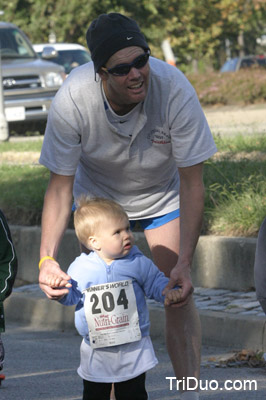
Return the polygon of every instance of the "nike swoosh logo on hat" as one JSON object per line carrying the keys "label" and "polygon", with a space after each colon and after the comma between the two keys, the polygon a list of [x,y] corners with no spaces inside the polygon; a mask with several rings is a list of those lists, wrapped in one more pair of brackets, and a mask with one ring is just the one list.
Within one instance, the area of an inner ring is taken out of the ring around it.
{"label": "nike swoosh logo on hat", "polygon": [[130,40],[134,37],[127,37],[127,40]]}

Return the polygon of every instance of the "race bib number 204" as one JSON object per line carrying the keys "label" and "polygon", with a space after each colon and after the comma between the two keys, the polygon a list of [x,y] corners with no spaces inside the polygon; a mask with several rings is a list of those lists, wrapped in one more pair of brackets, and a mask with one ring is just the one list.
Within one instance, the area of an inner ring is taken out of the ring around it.
{"label": "race bib number 204", "polygon": [[124,281],[112,282],[91,286],[84,291],[85,295],[85,303],[84,301],[85,314],[89,329],[90,343],[92,348],[108,347],[137,341],[141,339],[141,333],[139,325],[139,319],[137,310],[136,299],[132,283],[129,279]]}

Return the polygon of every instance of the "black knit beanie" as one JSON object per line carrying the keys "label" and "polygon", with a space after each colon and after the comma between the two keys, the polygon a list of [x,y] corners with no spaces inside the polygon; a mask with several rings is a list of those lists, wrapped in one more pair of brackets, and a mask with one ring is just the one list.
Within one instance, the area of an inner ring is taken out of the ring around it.
{"label": "black knit beanie", "polygon": [[130,18],[118,13],[110,13],[108,14],[101,14],[98,18],[93,21],[88,29],[86,36],[88,47],[91,53],[91,57],[94,64],[95,72],[98,72],[100,68],[104,65],[113,54],[122,49],[131,46],[139,46],[146,50],[150,50],[147,43],[136,22]]}

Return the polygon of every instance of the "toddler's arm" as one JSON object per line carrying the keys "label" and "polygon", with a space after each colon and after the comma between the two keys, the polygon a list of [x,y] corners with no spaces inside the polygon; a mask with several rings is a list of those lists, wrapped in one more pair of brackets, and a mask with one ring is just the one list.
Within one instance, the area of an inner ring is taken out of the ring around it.
{"label": "toddler's arm", "polygon": [[69,290],[68,294],[64,294],[58,299],[61,304],[69,306],[76,305],[79,303],[83,296],[81,291],[78,287],[78,282],[72,279],[71,278]]}

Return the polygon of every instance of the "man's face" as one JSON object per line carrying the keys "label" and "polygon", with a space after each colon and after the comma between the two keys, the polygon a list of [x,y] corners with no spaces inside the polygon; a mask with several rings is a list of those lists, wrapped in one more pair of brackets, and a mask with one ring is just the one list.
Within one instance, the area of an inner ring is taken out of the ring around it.
{"label": "man's face", "polygon": [[[122,114],[129,112],[135,105],[144,100],[147,94],[149,77],[149,61],[143,67],[139,69],[132,67],[127,75],[121,76],[115,76],[105,70],[100,70],[100,75],[103,82],[105,93],[110,104],[115,112]],[[113,55],[112,55],[106,64],[105,67],[109,69],[121,64],[127,64],[131,63],[139,56],[146,52],[140,47],[133,46],[120,50]]]}

